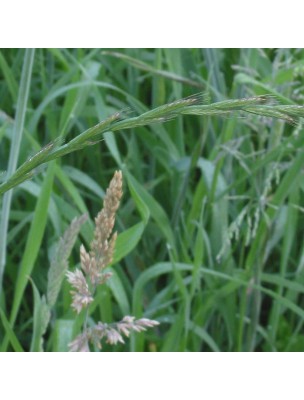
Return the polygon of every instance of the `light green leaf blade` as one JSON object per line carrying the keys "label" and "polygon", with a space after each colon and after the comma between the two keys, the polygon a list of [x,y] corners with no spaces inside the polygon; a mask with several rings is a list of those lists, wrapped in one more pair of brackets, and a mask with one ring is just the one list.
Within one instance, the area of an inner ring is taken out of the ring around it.
{"label": "light green leaf blade", "polygon": [[68,345],[73,339],[73,334],[74,326],[75,322],[72,320],[58,319],[55,324],[54,331],[53,348],[51,349],[55,352],[67,352],[68,350]]}

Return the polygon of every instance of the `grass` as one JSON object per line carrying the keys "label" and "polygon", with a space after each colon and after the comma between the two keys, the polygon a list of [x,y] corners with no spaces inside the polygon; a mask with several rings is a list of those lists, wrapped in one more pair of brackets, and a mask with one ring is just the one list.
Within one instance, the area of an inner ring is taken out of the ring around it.
{"label": "grass", "polygon": [[[24,122],[29,92],[34,55],[34,49],[27,49],[24,56],[24,61],[20,85],[20,89],[18,93],[18,100],[15,119],[14,129],[12,135],[8,165],[7,170],[7,176],[11,177],[16,170],[23,130],[24,128]],[[2,239],[0,243],[0,288],[2,288],[2,282],[3,274],[6,262],[6,252],[7,232],[12,196],[12,191],[8,191],[3,197],[3,204],[1,217],[0,236]]]}
{"label": "grass", "polygon": [[[108,285],[98,289],[95,302],[90,309],[91,318],[109,323],[119,320],[125,315],[155,319],[161,323],[159,327],[132,337],[124,346],[103,347],[108,351],[304,351],[303,304],[304,281],[303,210],[303,191],[304,139],[302,126],[303,106],[303,51],[288,49],[269,50],[253,49],[168,49],[92,50],[36,49],[35,54],[16,49],[0,52],[0,164],[1,246],[3,281],[0,299],[0,347],[2,351],[40,351],[41,317],[49,267],[56,244],[73,218],[87,212],[92,217],[99,211],[105,190],[115,169],[122,169],[124,178],[124,198],[118,213],[117,229],[119,233],[112,269],[114,274]],[[52,313],[50,323],[44,338],[44,351],[67,351],[67,345],[80,330],[83,321],[71,312],[69,286],[65,281]],[[93,236],[93,224],[91,220],[83,225],[70,259],[71,269],[79,264],[79,247],[81,242],[88,246]],[[11,156],[18,168],[12,168]],[[11,204],[4,199],[11,195]]]}

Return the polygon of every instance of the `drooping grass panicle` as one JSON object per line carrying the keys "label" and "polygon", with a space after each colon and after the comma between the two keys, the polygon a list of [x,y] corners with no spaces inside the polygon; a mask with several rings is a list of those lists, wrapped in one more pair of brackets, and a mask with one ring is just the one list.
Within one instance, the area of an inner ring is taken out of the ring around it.
{"label": "drooping grass panicle", "polygon": [[191,106],[200,105],[208,103],[210,99],[208,93],[200,93],[181,99],[175,101],[171,103],[166,104],[153,109],[146,112],[137,117],[132,118],[132,121],[130,120],[121,121],[113,126],[113,131],[120,129],[130,128],[130,121],[133,126],[140,126],[152,124],[157,123],[163,123],[175,118],[182,113],[182,110]]}
{"label": "drooping grass panicle", "polygon": [[113,123],[118,121],[124,118],[126,113],[125,110],[114,113],[107,118],[91,128],[88,129],[73,139],[69,142],[69,146],[75,150],[82,148],[94,141],[98,140],[99,135],[107,130],[110,130]]}
{"label": "drooping grass panicle", "polygon": [[142,332],[147,330],[147,328],[151,328],[159,325],[158,321],[148,319],[144,318],[136,320],[134,316],[126,316],[119,322],[110,324],[99,322],[92,328],[88,328],[74,339],[69,346],[70,351],[85,352],[89,351],[89,342],[91,342],[99,349],[103,348],[101,342],[104,338],[108,344],[113,345],[120,343],[125,344],[123,337],[124,336],[128,338],[131,332]]}
{"label": "drooping grass panicle", "polygon": [[32,159],[28,160],[10,177],[0,185],[0,194],[4,193],[11,188],[32,177],[32,170],[42,164],[93,144],[101,140],[105,132],[110,130],[114,132],[120,130],[129,129],[154,123],[163,123],[177,117],[178,115],[187,114],[207,116],[218,116],[228,114],[235,112],[245,112],[273,118],[281,119],[295,126],[300,118],[304,116],[304,106],[298,105],[279,105],[275,104],[275,97],[268,95],[255,96],[247,98],[228,100],[209,104],[208,97],[205,93],[198,93],[198,94],[169,103],[148,111],[136,117],[131,117],[124,111],[117,112],[99,123],[95,126],[86,130],[68,142],[61,145],[51,146],[37,153]]}
{"label": "drooping grass panicle", "polygon": [[[141,332],[146,330],[146,328],[150,328],[159,325],[158,321],[151,320],[144,318],[136,320],[134,316],[125,316],[120,322],[112,324],[107,324],[100,322],[95,326],[91,333],[93,339],[96,344],[104,337],[108,340],[105,341],[110,344],[124,343],[122,335],[128,337],[132,331],[137,332]],[[100,348],[101,344],[100,343],[96,345]]]}

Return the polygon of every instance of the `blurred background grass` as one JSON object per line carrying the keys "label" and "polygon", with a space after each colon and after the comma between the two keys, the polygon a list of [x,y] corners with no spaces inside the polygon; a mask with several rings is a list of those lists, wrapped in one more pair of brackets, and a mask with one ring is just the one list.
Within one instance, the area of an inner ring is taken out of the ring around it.
{"label": "blurred background grass", "polygon": [[[118,216],[117,230],[120,234],[113,277],[109,286],[100,287],[91,315],[96,321],[113,322],[128,314],[156,319],[162,323],[158,328],[131,338],[125,346],[103,347],[109,351],[304,351],[303,308],[304,277],[303,216],[303,146],[304,142],[302,125],[293,126],[270,118],[240,114],[227,117],[182,116],[172,121],[104,135],[103,141],[38,168],[34,177],[14,189],[9,215],[9,229],[5,245],[7,254],[1,298],[0,342],[2,350],[30,350],[40,297],[46,292],[47,273],[55,245],[72,219],[85,212],[90,213],[91,221],[84,226],[70,261],[71,268],[78,263],[80,240],[88,245],[92,237],[93,219],[101,207],[104,191],[116,169],[122,169],[124,176],[124,197]],[[269,93],[286,104],[303,104],[304,51],[292,49],[50,49],[35,50],[18,166],[43,147],[63,134],[69,140],[113,113],[122,110],[135,115],[169,102],[199,92],[209,92],[212,102]],[[25,54],[23,49],[3,49],[0,54],[0,179],[4,180],[7,169]],[[67,344],[78,331],[81,323],[70,309],[69,286],[65,283],[52,314],[51,323],[45,336],[44,346],[47,351],[65,351]],[[32,278],[36,292],[36,301],[28,277]]]}

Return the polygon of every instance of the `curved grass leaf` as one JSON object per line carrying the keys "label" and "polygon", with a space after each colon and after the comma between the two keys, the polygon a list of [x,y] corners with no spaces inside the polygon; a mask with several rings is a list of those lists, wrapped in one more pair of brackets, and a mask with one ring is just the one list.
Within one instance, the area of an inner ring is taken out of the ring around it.
{"label": "curved grass leaf", "polygon": [[[24,351],[21,345],[12,328],[4,312],[0,306],[0,315],[2,323],[3,326],[6,333],[7,337],[13,348],[15,352],[22,352]],[[2,349],[2,351],[5,351],[5,349]]]}

